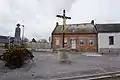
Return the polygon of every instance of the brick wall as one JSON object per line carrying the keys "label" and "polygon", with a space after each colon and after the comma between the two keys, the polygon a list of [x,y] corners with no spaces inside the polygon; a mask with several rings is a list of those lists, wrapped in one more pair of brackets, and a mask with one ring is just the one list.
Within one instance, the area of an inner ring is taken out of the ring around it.
{"label": "brick wall", "polygon": [[[67,44],[66,42],[65,47],[70,48],[72,47],[71,41],[72,39],[76,40],[76,50],[77,50],[81,52],[96,52],[97,50],[97,42],[96,38],[97,40],[97,35],[95,34],[66,34],[65,37],[67,40]],[[55,50],[61,47],[62,47],[62,37],[63,39],[62,34],[56,34],[58,35],[53,35],[52,38],[52,48]],[[80,40],[86,41],[84,42],[84,46],[80,46]],[[92,40],[94,41],[94,43],[91,47],[89,44],[89,41]],[[59,39],[59,45],[56,45],[56,39]]]}

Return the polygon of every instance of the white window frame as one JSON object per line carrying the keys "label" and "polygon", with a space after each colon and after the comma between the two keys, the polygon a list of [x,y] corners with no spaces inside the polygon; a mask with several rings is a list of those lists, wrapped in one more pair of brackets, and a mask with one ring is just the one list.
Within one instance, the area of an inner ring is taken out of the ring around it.
{"label": "white window frame", "polygon": [[55,40],[55,44],[58,45],[60,45],[60,38],[56,38]]}
{"label": "white window frame", "polygon": [[[94,46],[95,41],[93,40],[89,40],[89,46]],[[90,43],[93,42],[93,44]]]}
{"label": "white window frame", "polygon": [[67,44],[67,38],[64,38],[64,44]]}
{"label": "white window frame", "polygon": [[[85,42],[84,40],[80,40],[80,42],[79,41],[80,46],[84,46]],[[82,41],[83,43],[82,45],[81,43]]]}

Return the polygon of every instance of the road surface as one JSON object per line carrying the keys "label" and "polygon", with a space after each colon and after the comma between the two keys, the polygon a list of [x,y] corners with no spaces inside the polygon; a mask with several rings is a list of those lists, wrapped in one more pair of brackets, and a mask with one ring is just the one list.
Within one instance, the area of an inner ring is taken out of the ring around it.
{"label": "road surface", "polygon": [[71,58],[72,62],[71,64],[59,64],[58,57],[56,53],[39,52],[34,52],[35,57],[33,63],[32,61],[29,63],[23,66],[23,68],[12,70],[7,69],[7,74],[6,72],[5,74],[6,70],[4,67],[1,67],[0,70],[0,80],[43,80],[48,80],[58,78],[73,76],[77,76],[79,75],[81,76],[95,74],[100,73],[111,72],[120,71],[120,56],[107,56],[109,55],[101,56],[89,56],[77,54],[71,54]]}

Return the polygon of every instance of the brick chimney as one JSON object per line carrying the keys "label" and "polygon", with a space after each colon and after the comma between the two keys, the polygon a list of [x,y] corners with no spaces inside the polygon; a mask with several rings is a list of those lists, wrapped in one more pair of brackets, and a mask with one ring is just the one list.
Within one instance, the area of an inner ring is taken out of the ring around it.
{"label": "brick chimney", "polygon": [[94,20],[92,20],[91,23],[92,24],[94,25],[94,23],[95,25]]}
{"label": "brick chimney", "polygon": [[56,22],[56,26],[60,25],[58,24],[60,23]]}

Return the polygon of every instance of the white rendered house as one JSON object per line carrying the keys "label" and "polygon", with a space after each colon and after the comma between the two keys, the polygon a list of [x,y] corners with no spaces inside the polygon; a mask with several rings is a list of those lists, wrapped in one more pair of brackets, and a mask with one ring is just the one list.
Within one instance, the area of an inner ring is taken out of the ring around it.
{"label": "white rendered house", "polygon": [[107,53],[119,53],[120,51],[120,24],[96,24],[96,26],[95,26],[97,30],[98,34],[98,52]]}

